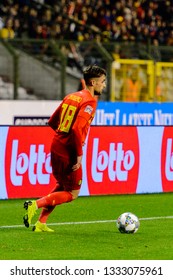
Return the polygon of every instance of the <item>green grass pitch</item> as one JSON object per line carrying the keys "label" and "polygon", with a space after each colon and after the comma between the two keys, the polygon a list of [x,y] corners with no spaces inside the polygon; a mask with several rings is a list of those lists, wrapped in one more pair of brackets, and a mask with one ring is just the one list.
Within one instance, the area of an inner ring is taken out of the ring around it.
{"label": "green grass pitch", "polygon": [[[73,202],[57,206],[49,218],[48,225],[56,231],[53,233],[34,233],[31,228],[24,228],[22,218],[24,213],[23,204],[24,200],[0,200],[0,259],[3,260],[140,260],[173,260],[173,244],[172,240],[173,232],[173,193],[164,193],[166,194],[122,195],[80,197]],[[121,234],[116,227],[116,220],[120,214],[128,211],[132,212],[138,216],[140,220],[140,227],[136,234]],[[40,208],[33,219],[33,223],[35,223],[40,212]]]}

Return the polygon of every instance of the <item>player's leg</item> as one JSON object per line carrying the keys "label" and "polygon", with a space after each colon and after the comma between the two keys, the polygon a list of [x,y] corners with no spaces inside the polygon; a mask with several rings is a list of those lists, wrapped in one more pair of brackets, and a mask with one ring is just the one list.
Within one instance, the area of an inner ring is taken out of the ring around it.
{"label": "player's leg", "polygon": [[[61,186],[65,184],[64,190],[61,190],[62,188],[39,199],[37,201],[25,202],[26,205],[27,203],[27,212],[26,219],[24,219],[24,223],[26,227],[29,227],[29,225],[37,209],[40,208],[49,209],[47,210],[43,210],[42,213],[42,221],[44,225],[51,212],[52,212],[55,206],[60,204],[69,202],[77,198],[78,196],[81,185],[82,179],[82,167],[81,167],[76,171],[72,171],[69,167],[69,161],[65,161],[61,162],[62,161],[58,160],[58,164],[54,162],[53,173],[56,179],[60,182]],[[49,230],[41,230],[43,231],[47,231]],[[56,165],[56,170],[55,168]]]}
{"label": "player's leg", "polygon": [[[32,230],[36,232],[54,232],[54,230],[50,229],[46,224],[48,218],[52,211],[54,210],[55,206],[48,206],[47,208],[43,208],[42,211],[38,220],[34,226]],[[72,196],[72,200],[76,199],[78,196],[80,190],[73,190],[70,192]]]}
{"label": "player's leg", "polygon": [[51,156],[52,164],[52,168],[53,174],[59,184],[59,188],[54,191],[46,196],[37,200],[36,202],[38,208],[45,207],[43,208],[51,207],[72,201],[74,199],[78,196],[77,192],[72,193],[73,190],[79,190],[81,186],[82,180],[82,166],[77,170],[76,171],[72,171],[71,165],[72,167],[74,160],[60,157],[56,154],[52,153],[52,158]]}
{"label": "player's leg", "polygon": [[72,194],[68,191],[59,191],[57,192],[51,193],[35,201],[25,201],[24,206],[24,207],[26,210],[26,212],[23,218],[25,226],[28,227],[31,223],[32,219],[34,216],[37,210],[37,209],[41,208],[48,209],[47,211],[45,210],[44,209],[44,213],[42,213],[42,220],[43,218],[43,214],[45,215],[45,221],[53,210],[56,205],[60,205],[60,204],[69,202],[73,200],[73,198]]}
{"label": "player's leg", "polygon": [[[31,223],[31,221],[34,215],[35,215],[38,208],[37,202],[35,201],[25,201],[24,206],[24,207],[26,211],[23,217],[24,225],[28,228]],[[53,210],[55,206],[51,207],[52,206],[45,208],[42,210],[41,216],[40,214],[41,217],[46,219],[46,215],[47,217]],[[57,182],[55,186],[52,190],[52,192],[53,192],[57,191],[60,187],[59,183]]]}
{"label": "player's leg", "polygon": [[[48,195],[35,201],[30,201],[31,205],[28,207],[30,211],[30,208],[34,209],[33,213],[35,214],[36,210],[40,208],[43,208],[41,215],[39,219],[36,223],[33,228],[33,231],[38,232],[53,232],[53,230],[49,228],[46,224],[47,219],[54,209],[56,205],[60,205],[60,204],[69,202],[73,200],[73,195],[71,192],[67,191],[60,191],[52,193],[51,193]],[[25,223],[25,226],[29,227],[33,215],[31,216],[28,214],[28,218]],[[28,212],[28,213],[32,213],[30,212],[32,211]]]}
{"label": "player's leg", "polygon": [[70,192],[66,191],[60,191],[52,193],[51,193],[46,196],[43,197],[39,199],[37,199],[36,204],[37,204],[37,208],[41,208],[43,207],[45,208],[54,206],[59,205],[63,203],[66,203],[72,201],[72,196]]}
{"label": "player's leg", "polygon": [[[50,215],[53,210],[54,210],[55,206],[48,206],[50,207],[43,208],[40,214],[38,221],[40,221],[42,223],[46,223],[47,220],[49,215]],[[53,193],[59,190],[63,190],[63,189],[58,182],[57,182],[55,186],[52,190],[51,193]]]}
{"label": "player's leg", "polygon": [[[48,227],[47,227],[46,223],[49,216],[52,212],[54,210],[55,206],[49,206],[47,207],[42,209],[42,210],[39,217],[37,222],[36,223],[33,228],[33,231],[38,232],[45,231],[49,232],[53,232],[53,230]],[[58,191],[60,188],[61,190],[61,188],[58,182],[57,182],[55,186],[52,190],[51,193]]]}
{"label": "player's leg", "polygon": [[[44,206],[43,204],[43,200],[44,202],[45,198],[44,196],[41,201],[42,203],[42,204],[39,205],[38,206],[36,201],[25,201],[24,206],[24,207],[26,211],[24,216],[23,217],[24,224],[27,228],[31,224],[32,218],[33,218],[35,214],[37,209],[41,207],[45,208],[45,209],[49,208],[48,212],[45,210],[44,209],[42,214],[47,216],[47,219],[49,215],[53,210],[56,205],[54,204],[53,206],[53,203],[49,205],[46,202]],[[59,157],[54,153],[52,151],[51,156],[52,166],[53,174],[56,179],[58,183],[56,185],[53,189],[51,193],[55,192],[60,187],[59,180],[60,179],[61,181],[61,176],[63,176],[64,168],[64,163],[61,157]],[[45,219],[47,220],[46,217]],[[63,201],[62,202],[63,204]],[[40,206],[41,205],[43,206]]]}
{"label": "player's leg", "polygon": [[[38,232],[45,231],[49,232],[53,232],[53,230],[49,228],[46,224],[47,220],[49,216],[52,212],[54,210],[55,206],[48,206],[47,208],[43,208],[39,218],[35,225],[34,224],[33,231]],[[69,193],[71,193],[72,199],[73,200],[77,198],[80,190],[73,190]],[[59,196],[63,195],[62,194],[61,191],[58,195]],[[39,205],[38,201],[37,202]],[[57,197],[57,194],[56,195]]]}

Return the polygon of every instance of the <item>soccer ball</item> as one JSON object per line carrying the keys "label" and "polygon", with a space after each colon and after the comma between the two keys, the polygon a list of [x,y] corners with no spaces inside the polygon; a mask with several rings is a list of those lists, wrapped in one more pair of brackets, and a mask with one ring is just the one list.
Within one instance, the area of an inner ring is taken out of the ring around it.
{"label": "soccer ball", "polygon": [[128,212],[121,214],[118,218],[116,222],[118,228],[121,233],[136,233],[139,228],[140,224],[138,217],[132,213]]}

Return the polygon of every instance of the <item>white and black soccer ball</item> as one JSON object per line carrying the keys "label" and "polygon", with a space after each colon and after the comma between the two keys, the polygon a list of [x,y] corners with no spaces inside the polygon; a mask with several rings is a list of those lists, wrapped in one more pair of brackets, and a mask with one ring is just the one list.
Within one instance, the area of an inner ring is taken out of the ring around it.
{"label": "white and black soccer ball", "polygon": [[118,218],[116,222],[116,224],[118,228],[121,233],[136,233],[138,231],[140,224],[138,217],[134,214],[130,212],[126,212],[126,213],[121,214]]}

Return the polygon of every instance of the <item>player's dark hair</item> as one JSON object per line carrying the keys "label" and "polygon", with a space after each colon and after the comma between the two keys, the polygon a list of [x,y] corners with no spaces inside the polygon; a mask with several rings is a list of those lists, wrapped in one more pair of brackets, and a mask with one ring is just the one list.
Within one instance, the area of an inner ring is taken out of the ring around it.
{"label": "player's dark hair", "polygon": [[106,75],[106,70],[96,65],[92,65],[88,66],[88,67],[84,69],[83,74],[86,85],[89,85],[90,83],[90,79],[94,78],[98,78],[102,76],[103,75],[107,76]]}

